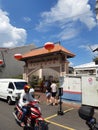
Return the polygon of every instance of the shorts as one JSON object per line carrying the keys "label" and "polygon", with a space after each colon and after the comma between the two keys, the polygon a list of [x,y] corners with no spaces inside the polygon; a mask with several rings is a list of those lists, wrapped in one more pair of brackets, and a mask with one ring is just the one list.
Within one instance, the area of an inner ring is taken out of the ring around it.
{"label": "shorts", "polygon": [[46,97],[50,97],[51,95],[51,93],[50,92],[46,92]]}
{"label": "shorts", "polygon": [[52,92],[52,97],[56,97],[57,92]]}

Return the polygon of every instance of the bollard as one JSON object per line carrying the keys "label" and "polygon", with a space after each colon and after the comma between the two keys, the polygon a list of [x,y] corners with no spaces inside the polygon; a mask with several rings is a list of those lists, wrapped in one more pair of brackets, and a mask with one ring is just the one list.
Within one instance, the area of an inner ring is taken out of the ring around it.
{"label": "bollard", "polygon": [[59,89],[59,94],[58,92],[60,100],[59,104],[60,106],[59,107],[59,111],[56,113],[59,115],[63,115],[64,113],[62,109],[62,100],[61,96],[63,95],[63,88],[61,86]]}

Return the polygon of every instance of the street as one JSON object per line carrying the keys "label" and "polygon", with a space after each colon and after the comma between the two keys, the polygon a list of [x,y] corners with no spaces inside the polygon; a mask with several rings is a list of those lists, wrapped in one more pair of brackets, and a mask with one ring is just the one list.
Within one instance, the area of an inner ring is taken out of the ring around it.
{"label": "street", "polygon": [[[42,114],[42,115],[48,123],[49,129],[50,130],[56,129],[61,130],[88,130],[90,129],[86,126],[85,121],[80,118],[79,118],[78,114],[78,110],[77,108],[69,107],[64,105],[63,104],[62,109],[64,113],[64,115],[58,115],[57,113],[59,109],[59,106],[56,106],[46,105],[45,102],[40,102],[40,104],[39,104],[41,108]],[[8,105],[5,101],[1,100],[0,101],[0,130],[21,130],[23,129],[19,126],[17,124],[15,121],[12,113],[15,105]]]}

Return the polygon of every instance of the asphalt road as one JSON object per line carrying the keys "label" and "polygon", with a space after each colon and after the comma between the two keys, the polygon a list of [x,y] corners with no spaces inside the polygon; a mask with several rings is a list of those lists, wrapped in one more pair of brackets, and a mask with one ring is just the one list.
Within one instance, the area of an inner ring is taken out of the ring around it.
{"label": "asphalt road", "polygon": [[[47,105],[43,102],[41,102],[40,105],[42,112],[42,114],[46,121],[48,122],[49,130],[57,130],[55,129],[62,130],[89,130],[89,128],[88,128],[83,120],[79,118],[78,114],[78,110],[77,108],[69,107],[64,105],[62,106],[62,110],[64,113],[64,115],[57,115],[57,111],[59,110],[59,106],[49,106]],[[14,108],[14,105],[9,105],[4,101],[0,100],[0,130],[21,130],[23,129],[19,126],[17,124],[15,121],[12,113]],[[98,114],[96,114],[97,119],[98,118]]]}

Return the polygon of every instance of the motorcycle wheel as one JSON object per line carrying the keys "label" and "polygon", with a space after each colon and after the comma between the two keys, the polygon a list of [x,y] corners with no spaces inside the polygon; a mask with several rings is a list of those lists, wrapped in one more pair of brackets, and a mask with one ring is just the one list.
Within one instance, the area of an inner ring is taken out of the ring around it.
{"label": "motorcycle wheel", "polygon": [[33,130],[48,130],[48,124],[44,121],[39,121],[39,122],[36,126],[35,124],[35,129]]}

